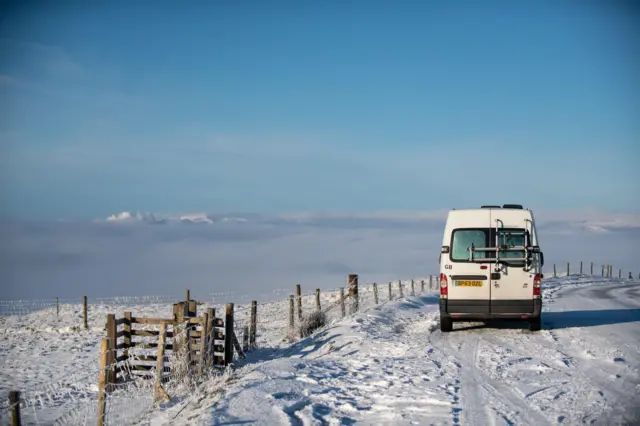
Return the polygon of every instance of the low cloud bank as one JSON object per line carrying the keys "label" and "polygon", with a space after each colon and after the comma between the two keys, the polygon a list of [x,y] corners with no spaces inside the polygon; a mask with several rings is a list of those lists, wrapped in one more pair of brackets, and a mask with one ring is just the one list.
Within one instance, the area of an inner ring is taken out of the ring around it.
{"label": "low cloud bank", "polygon": [[[329,289],[344,286],[349,273],[358,273],[362,282],[384,282],[395,279],[437,274],[445,212],[417,213],[317,214],[311,213],[275,216],[249,215],[184,215],[118,214],[107,220],[84,222],[0,222],[0,300],[60,298],[159,295],[182,297],[185,288],[190,288],[194,297],[210,300],[215,292],[221,300],[243,302],[241,295],[261,300],[281,298],[289,294],[298,282],[307,293],[317,288]],[[563,272],[568,261],[577,267],[582,259],[586,272],[591,261],[595,262],[594,270],[599,273],[602,263],[609,263],[626,271],[640,272],[637,255],[640,245],[640,221],[638,215],[622,214],[572,213],[537,214],[538,228],[546,262],[545,270],[551,271],[555,262]]]}

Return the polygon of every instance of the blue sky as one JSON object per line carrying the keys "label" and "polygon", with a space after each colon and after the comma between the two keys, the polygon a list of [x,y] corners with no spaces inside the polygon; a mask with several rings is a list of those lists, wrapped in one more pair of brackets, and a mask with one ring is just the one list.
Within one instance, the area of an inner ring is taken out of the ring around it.
{"label": "blue sky", "polygon": [[352,2],[135,2],[20,2],[3,5],[0,43],[0,217],[55,218],[103,217],[118,211],[186,212],[191,211],[349,211],[437,209],[514,201],[547,210],[585,209],[640,212],[640,90],[638,9],[599,2],[484,2]]}

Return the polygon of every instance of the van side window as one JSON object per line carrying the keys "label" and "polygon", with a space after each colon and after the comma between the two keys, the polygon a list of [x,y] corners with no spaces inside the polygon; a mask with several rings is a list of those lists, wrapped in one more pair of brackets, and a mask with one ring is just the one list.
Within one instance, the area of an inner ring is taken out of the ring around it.
{"label": "van side window", "polygon": [[[476,247],[489,247],[488,234],[488,229],[459,229],[453,231],[451,255],[451,259],[454,261],[463,261],[468,260],[469,256],[468,248],[473,245]],[[481,259],[486,258],[486,253],[482,252],[477,252],[473,254],[475,259]]]}

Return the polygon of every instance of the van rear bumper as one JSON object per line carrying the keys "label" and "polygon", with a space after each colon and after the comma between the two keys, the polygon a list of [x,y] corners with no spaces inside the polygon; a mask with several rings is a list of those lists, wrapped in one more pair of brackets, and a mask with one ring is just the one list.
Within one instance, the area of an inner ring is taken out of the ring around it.
{"label": "van rear bumper", "polygon": [[483,300],[456,300],[440,299],[440,316],[454,320],[477,320],[500,319],[535,319],[540,317],[542,305],[542,299],[514,300],[497,300],[493,301]]}

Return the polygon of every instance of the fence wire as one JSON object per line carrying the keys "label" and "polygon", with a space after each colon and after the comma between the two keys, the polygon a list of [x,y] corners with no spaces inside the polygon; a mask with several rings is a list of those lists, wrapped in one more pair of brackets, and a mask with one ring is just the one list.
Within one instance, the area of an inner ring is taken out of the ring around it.
{"label": "fence wire", "polygon": [[[316,292],[306,292],[300,296],[300,311],[297,297],[295,291],[283,292],[286,298],[273,302],[257,303],[257,311],[255,337],[255,346],[249,345],[248,359],[254,359],[250,351],[257,351],[257,357],[269,356],[263,350],[273,350],[287,346],[300,337],[299,329],[301,322],[306,320],[312,314],[318,310],[318,305]],[[377,287],[377,300],[379,305],[392,300],[412,295],[411,279],[388,283],[368,284],[359,284],[358,311],[361,312],[377,305],[373,287]],[[326,322],[330,324],[343,319],[340,297],[340,288],[333,289],[322,289],[319,294],[320,310],[325,314]],[[234,330],[241,346],[249,339],[243,338],[246,332],[251,333],[251,305],[249,300],[246,304],[234,305]],[[413,280],[413,295],[418,295],[430,292],[439,292],[439,285],[436,276],[432,276]],[[345,317],[351,316],[354,312],[354,299],[348,295],[348,287],[343,287]],[[220,304],[209,306],[215,308],[218,317],[224,317],[218,312],[224,312],[224,305]],[[293,327],[291,327],[291,296],[293,296]],[[388,292],[391,285],[391,293]]]}
{"label": "fence wire", "polygon": [[[57,298],[33,300],[0,300],[0,318],[37,316],[43,324],[53,326],[71,316],[82,319],[83,296],[69,298]],[[159,295],[155,296],[132,296],[110,297],[87,298],[88,311],[110,309],[123,310],[129,307],[168,305],[180,299],[184,296],[172,295]],[[76,321],[76,325],[80,325],[82,321]]]}

